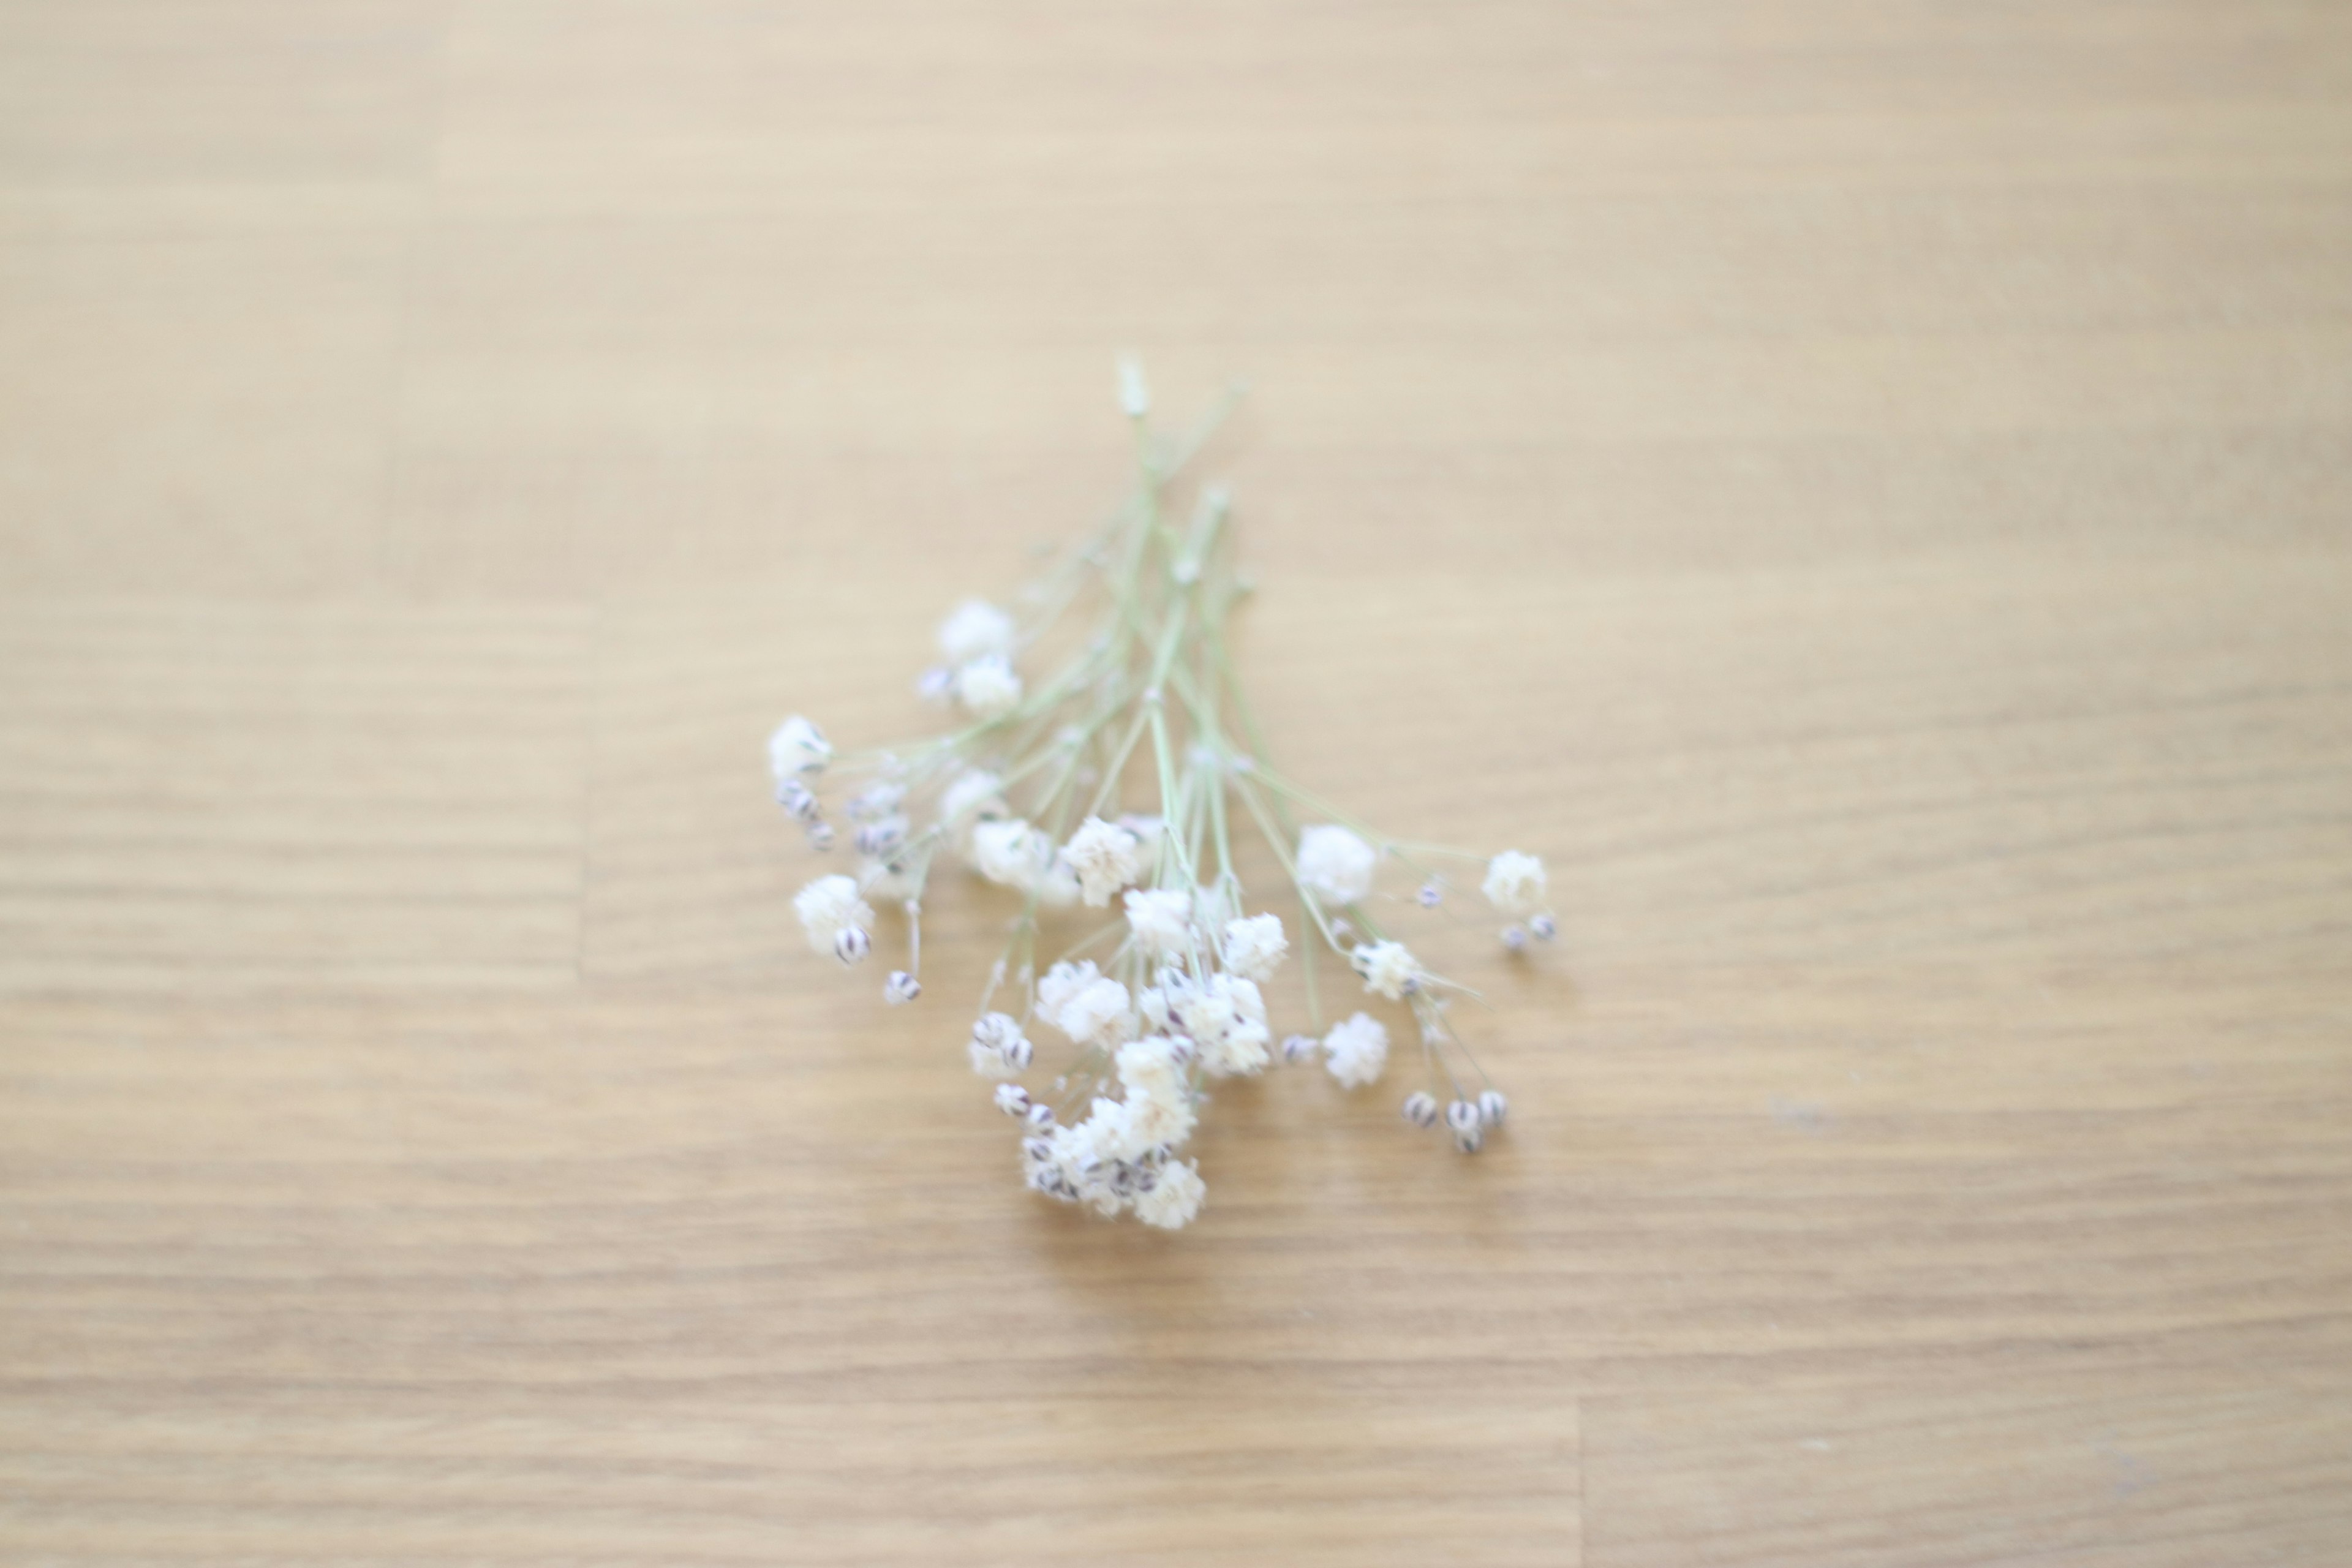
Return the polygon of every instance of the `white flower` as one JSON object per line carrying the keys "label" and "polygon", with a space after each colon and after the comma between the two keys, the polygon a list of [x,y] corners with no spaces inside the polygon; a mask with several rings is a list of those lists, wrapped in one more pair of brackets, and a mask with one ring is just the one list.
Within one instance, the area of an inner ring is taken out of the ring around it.
{"label": "white flower", "polygon": [[856,882],[848,876],[836,874],[819,878],[805,885],[795,896],[794,908],[803,926],[812,950],[823,953],[836,953],[844,932],[854,931],[865,938],[875,918],[874,912],[861,896]]}
{"label": "white flower", "polygon": [[1384,1068],[1389,1045],[1388,1032],[1379,1021],[1360,1012],[1333,1027],[1325,1037],[1326,1068],[1346,1088],[1362,1087],[1377,1080]]}
{"label": "white flower", "polygon": [[1049,1006],[1044,986],[1040,991],[1040,1011],[1048,1022],[1082,1046],[1108,1046],[1127,1037],[1134,1023],[1126,987],[1116,979],[1091,976],[1066,990]]}
{"label": "white flower", "polygon": [[1365,989],[1391,1000],[1401,1000],[1410,990],[1417,988],[1421,970],[1416,959],[1403,944],[1390,940],[1357,946],[1349,959],[1358,973],[1365,977]]}
{"label": "white flower", "polygon": [[1361,900],[1371,889],[1377,856],[1371,846],[1348,828],[1333,825],[1319,825],[1307,827],[1300,836],[1296,869],[1299,882],[1327,906],[1343,906]]}
{"label": "white flower", "polygon": [[1199,1047],[1204,1070],[1215,1077],[1252,1075],[1271,1064],[1271,1037],[1263,994],[1252,981],[1222,973],[1202,984],[1189,986],[1173,995],[1173,1005],[1185,1029]]}
{"label": "white flower", "polygon": [[1054,1021],[1072,996],[1099,977],[1099,972],[1093,961],[1073,963],[1066,961],[1055,964],[1039,979],[1036,988],[1036,1012],[1049,1022]]}
{"label": "white flower", "polygon": [[1136,1007],[1144,1023],[1156,1032],[1165,1032],[1170,1029],[1174,1016],[1165,991],[1159,987],[1149,987],[1138,992],[1135,998]]}
{"label": "white flower", "polygon": [[1507,915],[1525,916],[1538,910],[1546,898],[1548,884],[1547,873],[1540,858],[1510,849],[1492,858],[1481,890],[1492,905]]}
{"label": "white flower", "polygon": [[961,665],[956,672],[955,688],[958,699],[973,716],[983,721],[996,719],[1014,709],[1022,694],[1022,682],[1006,659],[997,655],[988,655]]}
{"label": "white flower", "polygon": [[1089,816],[1062,851],[1062,857],[1077,878],[1084,901],[1088,907],[1107,908],[1113,893],[1136,882],[1142,873],[1143,859],[1137,837],[1121,826]]}
{"label": "white flower", "polygon": [[1180,1163],[1171,1161],[1162,1165],[1150,1190],[1137,1196],[1133,1205],[1138,1218],[1157,1228],[1180,1229],[1197,1216],[1204,1199],[1205,1184],[1198,1174],[1196,1163]]}
{"label": "white flower", "polygon": [[1271,912],[1232,921],[1224,928],[1223,961],[1228,971],[1258,983],[1269,980],[1286,954],[1287,943],[1280,918]]}
{"label": "white flower", "polygon": [[1006,814],[1002,781],[996,773],[971,768],[961,774],[941,792],[938,820],[959,852],[970,856],[972,830],[979,821],[1001,817]]}
{"label": "white flower", "polygon": [[1118,1073],[1125,1091],[1134,1154],[1154,1147],[1173,1147],[1190,1138],[1197,1120],[1192,1094],[1176,1053],[1176,1042],[1163,1037],[1149,1037],[1120,1047],[1117,1058]]}
{"label": "white flower", "polygon": [[1025,1117],[1032,1107],[1032,1101],[1025,1089],[1014,1083],[1006,1082],[999,1084],[994,1091],[994,1102],[1000,1110],[1010,1116]]}
{"label": "white flower", "polygon": [[821,773],[833,755],[833,748],[814,724],[803,716],[794,715],[786,719],[770,737],[769,751],[772,771],[779,784],[797,774]]}
{"label": "white flower", "polygon": [[982,600],[975,599],[962,603],[942,622],[938,630],[938,645],[950,665],[961,666],[989,656],[1009,658],[1014,647],[1016,626],[1011,615]]}
{"label": "white flower", "polygon": [[1132,890],[1126,891],[1123,901],[1133,941],[1145,952],[1162,956],[1181,955],[1190,947],[1192,899],[1182,889]]}
{"label": "white flower", "polygon": [[977,823],[972,833],[972,863],[988,880],[1025,891],[1034,887],[1048,864],[1052,851],[1050,838],[1024,820],[1013,819]]}

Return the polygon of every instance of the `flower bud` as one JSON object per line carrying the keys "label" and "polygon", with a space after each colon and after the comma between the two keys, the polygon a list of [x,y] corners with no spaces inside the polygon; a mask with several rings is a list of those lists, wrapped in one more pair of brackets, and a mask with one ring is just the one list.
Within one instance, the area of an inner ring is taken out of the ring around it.
{"label": "flower bud", "polygon": [[1500,1091],[1489,1089],[1480,1095],[1476,1103],[1482,1124],[1489,1129],[1502,1125],[1507,1112],[1508,1103],[1506,1098]]}
{"label": "flower bud", "polygon": [[884,993],[886,1003],[891,1005],[901,1005],[913,1001],[920,994],[921,985],[909,973],[903,971],[892,971],[887,979]]}
{"label": "flower bud", "polygon": [[831,825],[822,820],[811,820],[805,829],[808,841],[812,847],[821,852],[831,850],[835,843],[835,832]]}
{"label": "flower bud", "polygon": [[1293,1065],[1304,1063],[1311,1059],[1319,1042],[1313,1037],[1294,1033],[1284,1039],[1281,1049],[1285,1061]]}
{"label": "flower bud", "polygon": [[778,781],[775,792],[776,802],[793,817],[804,823],[813,820],[820,810],[818,799],[812,790],[797,776],[788,776]]}
{"label": "flower bud", "polygon": [[1557,936],[1557,923],[1550,912],[1542,912],[1534,916],[1528,923],[1532,934],[1538,940],[1549,942]]}
{"label": "flower bud", "polygon": [[1024,1114],[1024,1120],[1029,1127],[1041,1133],[1050,1131],[1055,1125],[1056,1118],[1052,1107],[1043,1103],[1032,1103]]}
{"label": "flower bud", "polygon": [[1443,898],[1442,890],[1437,881],[1433,879],[1422,886],[1415,895],[1417,903],[1423,909],[1433,909],[1439,906]]}
{"label": "flower bud", "polygon": [[1402,1114],[1407,1121],[1417,1127],[1427,1128],[1433,1125],[1438,1117],[1438,1108],[1433,1097],[1425,1092],[1416,1091],[1406,1098],[1402,1104]]}
{"label": "flower bud", "polygon": [[1031,1108],[1032,1102],[1027,1091],[1020,1085],[1013,1083],[1000,1083],[994,1092],[994,1103],[1004,1113],[1013,1116],[1025,1116]]}
{"label": "flower bud", "polygon": [[854,926],[842,928],[835,937],[833,948],[836,956],[844,964],[853,964],[862,960],[870,952],[871,939],[865,931]]}
{"label": "flower bud", "polygon": [[1500,938],[1503,945],[1509,951],[1515,953],[1524,951],[1528,941],[1528,933],[1524,928],[1515,923],[1503,929]]}

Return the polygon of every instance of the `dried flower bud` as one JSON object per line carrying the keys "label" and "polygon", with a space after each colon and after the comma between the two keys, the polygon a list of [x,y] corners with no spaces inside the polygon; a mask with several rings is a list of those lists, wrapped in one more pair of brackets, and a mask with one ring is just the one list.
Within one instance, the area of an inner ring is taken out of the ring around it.
{"label": "dried flower bud", "polygon": [[813,820],[820,810],[819,799],[799,776],[788,776],[778,780],[775,791],[776,801],[792,817],[804,823]]}
{"label": "dried flower bud", "polygon": [[1402,1106],[1402,1114],[1404,1120],[1417,1127],[1427,1128],[1434,1125],[1438,1115],[1438,1107],[1434,1098],[1426,1092],[1416,1091],[1406,1098]]}
{"label": "dried flower bud", "polygon": [[1541,912],[1533,917],[1528,923],[1532,934],[1538,940],[1549,942],[1557,936],[1557,923],[1550,912]]}
{"label": "dried flower bud", "polygon": [[1493,1128],[1501,1125],[1507,1112],[1508,1101],[1499,1090],[1489,1089],[1480,1094],[1476,1105],[1483,1126]]}
{"label": "dried flower bud", "polygon": [[1007,1082],[999,1084],[994,1092],[994,1104],[1006,1114],[1018,1117],[1026,1115],[1032,1105],[1030,1096],[1021,1085]]}
{"label": "dried flower bud", "polygon": [[1515,923],[1505,927],[1500,933],[1500,939],[1506,949],[1515,953],[1522,952],[1525,948],[1528,941],[1528,933],[1524,928]]}
{"label": "dried flower bud", "polygon": [[1315,1037],[1300,1034],[1291,1034],[1283,1040],[1281,1049],[1285,1061],[1293,1065],[1302,1064],[1311,1059],[1319,1043]]}
{"label": "dried flower bud", "polygon": [[906,971],[893,971],[887,979],[884,993],[886,1004],[892,1005],[901,1005],[911,1002],[920,995],[921,988],[919,982]]}
{"label": "dried flower bud", "polygon": [[1047,1131],[1055,1125],[1056,1118],[1052,1107],[1042,1102],[1031,1104],[1024,1115],[1028,1126],[1040,1132]]}
{"label": "dried flower bud", "polygon": [[862,960],[870,952],[871,939],[865,931],[854,926],[842,928],[834,940],[834,953],[844,964],[853,964]]}
{"label": "dried flower bud", "polygon": [[903,843],[908,821],[904,816],[891,816],[866,823],[856,830],[854,842],[860,854],[879,858],[885,857]]}
{"label": "dried flower bud", "polygon": [[835,845],[835,832],[831,825],[822,820],[811,820],[806,826],[806,837],[812,847],[820,852],[829,851]]}
{"label": "dried flower bud", "polygon": [[1447,1105],[1445,1114],[1448,1127],[1457,1133],[1476,1130],[1481,1124],[1480,1110],[1473,1101],[1457,1099]]}

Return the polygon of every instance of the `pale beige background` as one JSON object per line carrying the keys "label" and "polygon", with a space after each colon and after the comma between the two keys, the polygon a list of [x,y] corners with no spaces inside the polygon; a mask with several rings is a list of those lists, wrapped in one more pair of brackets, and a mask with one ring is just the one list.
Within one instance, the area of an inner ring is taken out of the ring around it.
{"label": "pale beige background", "polygon": [[[12,1563],[2315,1564],[2352,1562],[2352,9],[2296,3],[780,5],[744,0],[5,0],[0,41],[0,1554]],[[895,1016],[797,950],[785,901],[810,865],[763,797],[761,738],[793,707],[866,742],[923,721],[907,689],[937,613],[1097,513],[1120,477],[1108,363],[1127,345],[1181,407],[1244,373],[1259,392],[1219,452],[1265,585],[1244,649],[1292,770],[1409,836],[1521,843],[1553,858],[1566,938],[1480,1027],[1517,1124],[1466,1163],[1397,1130],[1391,1099],[1294,1074],[1224,1095],[1200,1148],[1213,1205],[1181,1239],[1088,1223],[1014,1193],[1008,1136],[956,1059],[990,902],[961,884],[940,898],[931,999]]]}

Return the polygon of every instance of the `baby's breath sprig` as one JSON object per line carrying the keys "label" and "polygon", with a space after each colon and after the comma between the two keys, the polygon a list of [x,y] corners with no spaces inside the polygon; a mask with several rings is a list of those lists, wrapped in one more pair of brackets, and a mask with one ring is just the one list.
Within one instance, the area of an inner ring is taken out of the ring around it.
{"label": "baby's breath sprig", "polygon": [[[787,718],[768,742],[777,802],[820,852],[842,842],[820,791],[848,781],[842,809],[856,869],[811,880],[793,900],[812,949],[854,967],[872,952],[877,903],[903,912],[908,956],[882,986],[887,1004],[920,996],[923,894],[945,857],[1020,900],[977,1007],[967,1058],[1019,1127],[1025,1183],[1045,1195],[1173,1230],[1193,1219],[1205,1194],[1196,1161],[1180,1159],[1213,1081],[1315,1058],[1349,1089],[1379,1081],[1391,1052],[1388,1025],[1361,1009],[1326,1026],[1316,952],[1341,958],[1370,996],[1412,1014],[1428,1085],[1403,1099],[1404,1121],[1445,1131],[1465,1154],[1502,1126],[1507,1107],[1452,1026],[1452,1002],[1478,994],[1431,968],[1383,925],[1374,893],[1384,863],[1419,879],[1410,905],[1435,910],[1453,889],[1441,863],[1483,865],[1479,892],[1507,921],[1499,942],[1513,955],[1557,934],[1541,860],[1516,850],[1486,853],[1391,839],[1276,772],[1228,652],[1226,624],[1252,586],[1238,568],[1229,493],[1205,485],[1181,516],[1171,503],[1178,481],[1232,405],[1229,396],[1194,433],[1172,443],[1155,431],[1140,368],[1122,361],[1118,390],[1138,454],[1135,489],[1105,522],[1048,564],[1013,613],[977,599],[957,606],[938,629],[941,661],[922,674],[918,689],[961,717],[943,735],[841,756],[809,719]],[[1237,822],[1255,826],[1285,870],[1301,924],[1307,1005],[1313,1030],[1275,1043],[1263,990],[1291,947],[1282,915],[1254,905],[1233,851]],[[1073,1054],[1045,1092],[1018,1082],[1035,1068],[1041,1026],[1070,1040]]]}

